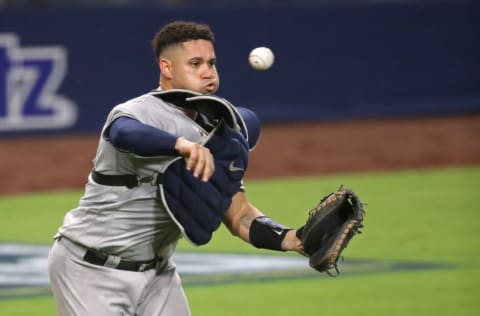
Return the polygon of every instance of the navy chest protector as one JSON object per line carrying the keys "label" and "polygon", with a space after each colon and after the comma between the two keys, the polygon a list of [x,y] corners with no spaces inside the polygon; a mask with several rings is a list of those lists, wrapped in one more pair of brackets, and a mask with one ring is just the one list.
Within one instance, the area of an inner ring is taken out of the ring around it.
{"label": "navy chest protector", "polygon": [[186,238],[195,245],[202,245],[209,242],[213,233],[220,226],[224,214],[231,204],[233,195],[240,190],[242,179],[247,168],[249,147],[247,141],[241,133],[233,130],[222,123],[219,129],[209,140],[205,145],[211,152],[214,157],[215,165],[215,172],[208,182],[203,182],[198,178],[193,178],[193,172],[186,170],[185,160],[181,158],[174,160],[165,171],[160,190],[163,202],[170,215],[179,227]]}

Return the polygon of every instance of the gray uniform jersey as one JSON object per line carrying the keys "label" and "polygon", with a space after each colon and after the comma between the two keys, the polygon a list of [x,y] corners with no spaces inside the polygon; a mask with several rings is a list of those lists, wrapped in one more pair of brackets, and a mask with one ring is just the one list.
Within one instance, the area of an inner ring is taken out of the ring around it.
{"label": "gray uniform jersey", "polygon": [[[157,255],[167,259],[171,256],[181,235],[180,231],[165,210],[157,191],[157,187],[149,183],[144,183],[134,188],[101,185],[94,182],[90,176],[87,182],[84,195],[81,199],[78,207],[67,213],[59,233],[71,240],[92,248],[133,261],[149,260]],[[168,162],[172,160],[173,156],[143,157],[114,148],[105,135],[111,123],[120,116],[126,116],[176,135],[185,137],[191,141],[204,144],[208,138],[208,132],[185,115],[181,109],[147,93],[118,105],[112,109],[103,128],[94,162],[94,169],[102,174],[113,175],[134,174],[144,177],[164,170]]]}

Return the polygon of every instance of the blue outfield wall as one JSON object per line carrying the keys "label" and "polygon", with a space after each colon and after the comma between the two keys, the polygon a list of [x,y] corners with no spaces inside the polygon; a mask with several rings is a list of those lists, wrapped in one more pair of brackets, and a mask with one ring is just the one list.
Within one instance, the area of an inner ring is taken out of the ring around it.
{"label": "blue outfield wall", "polygon": [[[216,34],[218,66],[221,77],[221,87],[218,93],[235,104],[248,107],[256,111],[264,122],[356,119],[360,118],[480,113],[480,3],[458,2],[454,3],[379,3],[371,5],[262,8],[170,9],[155,8],[0,10],[0,136],[19,134],[95,132],[100,129],[109,110],[118,103],[155,88],[158,80],[158,70],[149,44],[152,36],[165,23],[179,18],[209,23]],[[276,54],[276,62],[270,70],[262,72],[252,70],[247,63],[248,52],[256,46],[270,46]]]}

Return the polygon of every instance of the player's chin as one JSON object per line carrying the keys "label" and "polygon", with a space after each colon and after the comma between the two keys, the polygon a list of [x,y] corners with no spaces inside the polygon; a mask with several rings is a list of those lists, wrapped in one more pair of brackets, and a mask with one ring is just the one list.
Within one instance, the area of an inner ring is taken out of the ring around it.
{"label": "player's chin", "polygon": [[206,84],[202,90],[204,94],[213,94],[217,91],[219,86],[217,82],[211,82],[207,84]]}

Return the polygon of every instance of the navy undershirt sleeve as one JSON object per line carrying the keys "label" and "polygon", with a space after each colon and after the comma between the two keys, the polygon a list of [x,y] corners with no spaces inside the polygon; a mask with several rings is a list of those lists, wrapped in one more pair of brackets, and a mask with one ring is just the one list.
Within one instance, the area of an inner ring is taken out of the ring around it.
{"label": "navy undershirt sleeve", "polygon": [[177,136],[151,126],[142,123],[134,119],[127,117],[118,117],[110,126],[107,136],[116,148],[134,153],[138,155],[147,157],[165,155],[177,155],[175,147]]}

